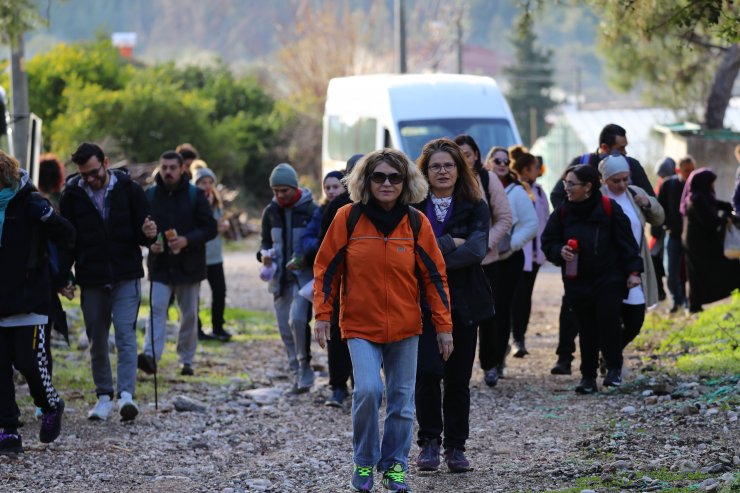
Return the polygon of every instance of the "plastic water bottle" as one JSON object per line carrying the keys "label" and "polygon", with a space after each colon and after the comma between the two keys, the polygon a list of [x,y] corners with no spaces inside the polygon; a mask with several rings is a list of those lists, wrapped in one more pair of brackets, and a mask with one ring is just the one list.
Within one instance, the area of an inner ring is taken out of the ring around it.
{"label": "plastic water bottle", "polygon": [[578,243],[577,239],[572,238],[568,240],[567,245],[572,250],[573,254],[573,259],[566,262],[565,269],[565,278],[570,279],[576,279],[578,274]]}

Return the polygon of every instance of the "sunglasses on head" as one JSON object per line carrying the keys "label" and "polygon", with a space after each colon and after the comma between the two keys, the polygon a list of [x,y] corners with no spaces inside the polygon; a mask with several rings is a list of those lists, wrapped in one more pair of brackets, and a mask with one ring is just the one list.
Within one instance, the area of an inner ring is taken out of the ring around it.
{"label": "sunglasses on head", "polygon": [[503,165],[507,166],[510,164],[510,160],[508,159],[504,159],[494,158],[493,161],[496,165]]}
{"label": "sunglasses on head", "polygon": [[394,173],[386,174],[381,172],[375,171],[370,176],[371,181],[377,184],[384,184],[388,180],[390,184],[396,185],[402,183],[404,179],[404,175],[400,173]]}

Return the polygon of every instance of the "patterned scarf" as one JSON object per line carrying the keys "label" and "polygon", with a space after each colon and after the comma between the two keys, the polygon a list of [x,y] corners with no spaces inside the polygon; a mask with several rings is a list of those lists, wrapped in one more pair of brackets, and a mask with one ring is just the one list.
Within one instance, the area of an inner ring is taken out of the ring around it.
{"label": "patterned scarf", "polygon": [[434,211],[437,222],[444,222],[445,219],[452,204],[453,196],[440,198],[436,197],[432,194],[430,194],[431,201],[434,207]]}

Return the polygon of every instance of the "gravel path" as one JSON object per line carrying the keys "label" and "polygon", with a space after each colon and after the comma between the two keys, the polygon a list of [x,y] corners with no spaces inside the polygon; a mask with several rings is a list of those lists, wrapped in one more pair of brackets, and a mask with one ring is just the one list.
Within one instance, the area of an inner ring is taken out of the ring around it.
{"label": "gravel path", "polygon": [[[62,491],[67,492],[239,492],[243,491],[308,492],[346,492],[351,468],[351,425],[349,411],[324,407],[323,402],[327,396],[326,353],[313,344],[314,363],[319,375],[315,391],[295,398],[282,395],[289,386],[284,367],[284,353],[278,339],[230,343],[218,352],[210,345],[200,350],[198,372],[234,375],[244,371],[249,377],[232,377],[227,385],[215,385],[207,379],[185,380],[172,369],[160,377],[170,386],[157,413],[149,403],[142,403],[142,414],[132,423],[86,421],[88,402],[80,391],[62,392],[69,405],[61,437],[52,445],[41,445],[35,437],[38,429],[30,408],[23,409],[25,454],[16,458],[0,457],[0,492]],[[548,491],[568,488],[587,489],[587,481],[598,482],[593,491],[656,491],[664,487],[659,472],[704,472],[710,479],[686,480],[685,486],[714,480],[700,488],[716,488],[728,481],[740,469],[737,407],[716,404],[706,397],[717,390],[716,383],[668,380],[654,375],[640,376],[640,359],[630,358],[632,384],[619,391],[581,398],[572,392],[578,376],[550,377],[557,340],[557,319],[562,288],[557,271],[548,267],[540,273],[535,287],[533,315],[528,336],[529,357],[509,360],[505,378],[493,390],[484,385],[477,365],[472,380],[471,436],[467,452],[475,471],[466,474],[418,473],[413,463],[419,448],[411,447],[410,480],[415,492]],[[227,253],[228,306],[271,311],[271,299],[258,277],[254,253]],[[740,390],[737,377],[721,384],[735,397]],[[86,354],[72,351],[70,357],[87,366]],[[140,377],[139,386],[151,385],[151,378]],[[19,395],[28,395],[25,386],[18,386]],[[375,491],[384,491],[377,482]]]}

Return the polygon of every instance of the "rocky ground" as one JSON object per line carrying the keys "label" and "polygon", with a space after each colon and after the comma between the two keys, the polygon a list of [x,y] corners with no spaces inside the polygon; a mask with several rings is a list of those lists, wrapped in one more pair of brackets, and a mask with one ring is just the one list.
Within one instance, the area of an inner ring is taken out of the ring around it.
{"label": "rocky ground", "polygon": [[[29,404],[23,407],[25,455],[0,458],[0,491],[129,492],[219,492],[266,491],[347,492],[351,466],[351,424],[349,411],[323,406],[327,394],[326,353],[314,345],[313,350],[318,379],[314,392],[297,397],[284,395],[290,384],[284,369],[284,353],[278,338],[246,338],[224,345],[210,342],[200,349],[196,378],[181,378],[174,363],[164,368],[160,383],[166,388],[156,412],[151,401],[151,377],[140,376],[139,386],[142,414],[133,423],[123,424],[114,419],[104,423],[87,421],[92,383],[82,379],[74,389],[59,389],[68,405],[61,437],[54,443],[46,446],[37,441],[38,426]],[[623,389],[585,397],[573,393],[578,376],[553,377],[549,373],[557,340],[558,307],[562,291],[557,271],[544,269],[535,287],[533,316],[528,337],[529,357],[509,360],[505,378],[494,389],[486,386],[477,367],[472,382],[471,436],[467,454],[475,469],[467,474],[421,473],[413,466],[418,447],[412,446],[409,477],[415,492],[582,491],[740,491],[740,447],[738,419],[740,386],[737,375],[720,378],[669,377],[643,364],[642,354],[629,355],[630,374]],[[226,260],[230,306],[270,311],[271,301],[257,275],[252,253],[230,253]],[[89,362],[81,350],[58,353],[83,367]],[[20,398],[28,395],[25,386],[17,386]]]}

